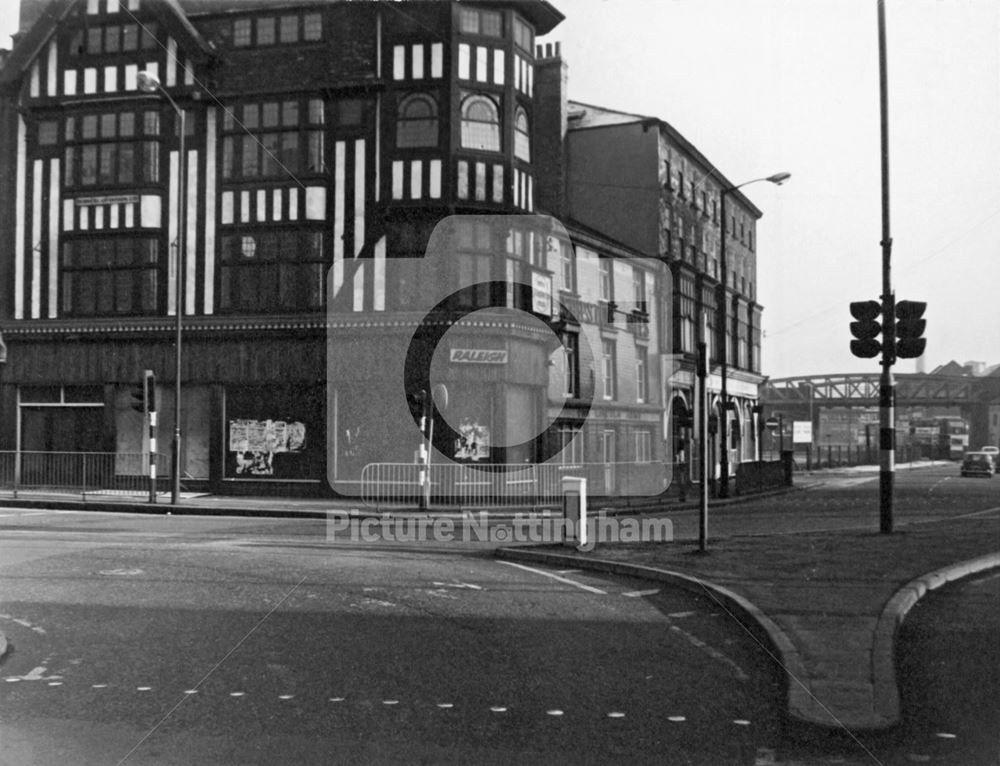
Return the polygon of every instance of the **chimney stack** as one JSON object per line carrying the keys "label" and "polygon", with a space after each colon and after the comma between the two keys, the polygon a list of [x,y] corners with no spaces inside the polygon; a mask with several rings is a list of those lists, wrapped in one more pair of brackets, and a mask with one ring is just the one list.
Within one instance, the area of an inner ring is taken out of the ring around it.
{"label": "chimney stack", "polygon": [[565,147],[568,122],[568,67],[561,55],[561,46],[559,42],[536,45],[534,93],[535,102],[533,159],[536,175],[536,207],[558,219],[566,215],[566,154]]}

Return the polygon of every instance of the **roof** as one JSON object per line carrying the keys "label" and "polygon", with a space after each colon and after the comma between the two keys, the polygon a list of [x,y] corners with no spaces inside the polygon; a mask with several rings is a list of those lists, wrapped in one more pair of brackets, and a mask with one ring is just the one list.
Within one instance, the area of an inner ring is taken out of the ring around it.
{"label": "roof", "polygon": [[714,164],[691,142],[669,123],[659,118],[616,110],[605,107],[569,100],[568,105],[569,122],[567,130],[572,131],[607,128],[638,124],[644,128],[655,127],[662,132],[687,155],[703,168],[704,172],[717,180],[722,186],[734,190],[730,192],[759,219],[764,214],[739,190],[733,189],[736,185],[724,176]]}
{"label": "roof", "polygon": [[[10,88],[18,83],[36,58],[80,0],[50,0],[30,27],[17,42],[0,70],[0,87]],[[212,55],[213,49],[192,25],[178,0],[157,0],[146,6],[178,40],[178,44],[185,53],[196,60],[203,60]]]}
{"label": "roof", "polygon": [[[265,9],[276,9],[284,7],[320,6],[348,2],[392,2],[398,5],[401,0],[180,0],[181,5],[188,14],[210,14],[231,12],[235,13]],[[566,17],[546,0],[455,0],[466,4],[479,3],[487,3],[492,6],[511,6],[535,26],[537,34],[542,35],[547,34]],[[404,0],[404,2],[450,2],[453,0]]]}

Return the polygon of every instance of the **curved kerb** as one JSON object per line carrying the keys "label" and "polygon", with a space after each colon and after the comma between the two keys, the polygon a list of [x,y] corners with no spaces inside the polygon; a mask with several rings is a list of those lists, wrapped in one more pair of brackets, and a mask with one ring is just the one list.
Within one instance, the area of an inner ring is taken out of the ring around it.
{"label": "curved kerb", "polygon": [[874,634],[872,652],[873,703],[876,716],[886,721],[889,727],[900,721],[900,700],[896,679],[894,650],[896,635],[906,616],[919,600],[929,592],[949,583],[1000,567],[1000,552],[994,552],[980,557],[939,569],[912,580],[901,588],[890,598],[879,617]]}

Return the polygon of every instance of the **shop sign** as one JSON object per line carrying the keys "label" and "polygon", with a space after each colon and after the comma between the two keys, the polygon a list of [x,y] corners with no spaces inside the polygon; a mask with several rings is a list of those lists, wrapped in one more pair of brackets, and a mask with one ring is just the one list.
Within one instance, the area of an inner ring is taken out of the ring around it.
{"label": "shop sign", "polygon": [[552,279],[550,275],[536,272],[532,274],[532,311],[548,317],[552,317]]}
{"label": "shop sign", "polygon": [[455,363],[478,364],[506,364],[508,360],[508,354],[507,350],[488,349],[471,349],[453,348],[450,353],[450,362]]}
{"label": "shop sign", "polygon": [[135,204],[139,202],[139,195],[130,194],[128,195],[108,195],[85,197],[79,197],[74,200],[78,207],[118,204]]}

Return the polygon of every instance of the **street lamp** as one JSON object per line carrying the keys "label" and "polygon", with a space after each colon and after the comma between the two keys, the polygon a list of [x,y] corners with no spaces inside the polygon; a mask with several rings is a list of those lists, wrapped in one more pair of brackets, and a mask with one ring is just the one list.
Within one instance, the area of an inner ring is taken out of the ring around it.
{"label": "street lamp", "polygon": [[177,222],[176,257],[174,262],[176,294],[175,319],[175,397],[174,430],[172,445],[172,476],[171,504],[178,504],[180,495],[181,433],[181,419],[182,397],[181,389],[182,345],[182,322],[184,295],[184,274],[185,206],[184,201],[185,179],[185,143],[186,135],[185,112],[164,88],[156,75],[147,71],[142,71],[137,74],[137,83],[140,90],[150,93],[159,92],[168,101],[178,115],[179,139],[177,198]]}
{"label": "street lamp", "polygon": [[720,414],[719,431],[721,449],[720,460],[720,476],[719,497],[724,498],[729,497],[729,457],[728,430],[729,404],[727,391],[728,363],[729,348],[727,342],[729,335],[727,254],[727,241],[728,237],[726,211],[726,199],[729,194],[749,184],[764,181],[780,185],[790,178],[791,174],[787,172],[780,172],[769,176],[751,180],[737,185],[723,188],[720,193],[721,231],[720,262],[720,288],[722,308],[721,364],[720,368],[721,384],[720,394],[722,409]]}

